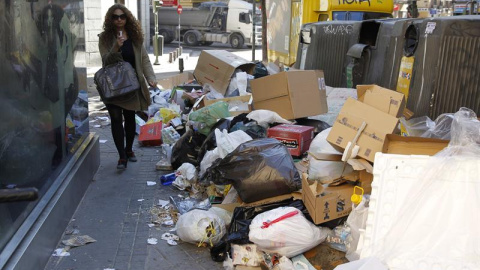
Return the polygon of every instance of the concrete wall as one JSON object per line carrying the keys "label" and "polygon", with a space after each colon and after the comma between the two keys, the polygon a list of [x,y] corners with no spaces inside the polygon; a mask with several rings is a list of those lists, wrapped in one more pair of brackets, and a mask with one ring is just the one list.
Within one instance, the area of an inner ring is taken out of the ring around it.
{"label": "concrete wall", "polygon": [[[96,0],[84,0],[85,10],[85,25],[86,49],[85,47],[86,55],[86,63],[87,67],[94,67],[102,65],[101,59],[98,48],[98,34],[103,31],[103,25],[104,17],[109,7],[116,2],[113,0],[104,0],[100,1]],[[137,19],[140,19],[145,35],[145,44],[148,44],[147,49],[150,43],[149,35],[149,25],[150,13],[149,9],[150,1],[148,0],[126,0],[124,1],[126,8],[127,6]]]}

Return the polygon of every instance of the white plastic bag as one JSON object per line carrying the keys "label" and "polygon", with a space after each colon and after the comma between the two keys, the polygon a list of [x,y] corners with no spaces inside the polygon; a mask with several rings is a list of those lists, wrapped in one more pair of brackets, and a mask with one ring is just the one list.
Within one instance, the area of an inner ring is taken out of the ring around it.
{"label": "white plastic bag", "polygon": [[208,211],[212,212],[219,216],[224,222],[227,228],[229,226],[233,215],[233,213],[221,208],[213,206]]}
{"label": "white plastic bag", "polygon": [[172,184],[174,186],[181,190],[183,190],[188,187],[189,187],[194,183],[197,181],[197,174],[195,166],[189,163],[184,163],[177,169],[176,174],[176,178]]}
{"label": "white plastic bag", "polygon": [[248,120],[249,119],[254,120],[261,126],[267,128],[269,127],[269,124],[277,123],[286,124],[291,124],[293,123],[283,118],[277,113],[272,111],[266,110],[255,110],[251,112],[247,115]]}
{"label": "white plastic bag", "polygon": [[293,207],[280,207],[257,215],[252,221],[249,227],[249,240],[257,245],[260,249],[270,253],[277,253],[283,256],[292,257],[302,253],[316,246],[325,240],[327,233],[306,219],[301,211]]}
{"label": "white plastic bag", "polygon": [[253,140],[248,134],[241,130],[235,131],[229,134],[227,130],[220,130],[215,128],[215,132],[217,147],[217,152],[221,159],[223,158],[231,152],[241,144],[248,141]]}
{"label": "white plastic bag", "polygon": [[219,216],[212,212],[198,209],[194,209],[180,216],[176,226],[177,233],[181,240],[187,242],[197,244],[208,243],[211,247],[219,242],[226,232],[224,221]]}
{"label": "white plastic bag", "polygon": [[366,224],[368,215],[368,208],[369,196],[363,196],[362,200],[356,207],[352,207],[352,211],[349,215],[346,222],[350,229],[350,235],[349,242],[347,245],[346,258],[350,261],[359,260],[361,251],[357,251],[357,248],[360,236],[360,229],[364,230],[366,228]]}
{"label": "white plastic bag", "polygon": [[308,157],[309,163],[308,169],[309,179],[313,180],[317,180],[323,183],[329,183],[337,179],[343,175],[351,173],[353,169],[351,165],[347,164],[344,170],[344,163],[341,161],[332,161],[317,159],[319,157],[323,154],[330,154],[341,155],[342,153],[335,149],[331,144],[327,142],[327,138],[332,128],[327,128],[318,134],[312,141],[309,149],[309,153]]}
{"label": "white plastic bag", "polygon": [[200,168],[199,177],[202,178],[208,168],[212,166],[213,162],[219,158],[221,157],[218,154],[217,148],[213,149],[215,150],[207,151],[205,154],[201,162],[200,163]]}

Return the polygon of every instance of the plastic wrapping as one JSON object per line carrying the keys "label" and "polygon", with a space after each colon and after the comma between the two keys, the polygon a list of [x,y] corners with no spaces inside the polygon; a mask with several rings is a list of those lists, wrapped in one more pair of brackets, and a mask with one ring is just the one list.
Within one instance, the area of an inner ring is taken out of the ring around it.
{"label": "plastic wrapping", "polygon": [[291,207],[281,207],[263,213],[256,216],[252,221],[250,225],[249,239],[254,243],[262,250],[271,253],[277,253],[283,256],[292,257],[302,253],[318,245],[326,239],[327,233],[319,227],[308,221],[298,209]]}
{"label": "plastic wrapping", "polygon": [[202,178],[203,182],[213,181],[216,184],[232,184],[238,192],[239,196],[244,202],[248,203],[280,195],[287,194],[300,189],[301,185],[300,176],[295,166],[292,158],[287,148],[276,139],[266,138],[252,140],[239,145],[235,150],[222,159],[215,162],[207,171]]}
{"label": "plastic wrapping", "polygon": [[228,110],[228,103],[221,101],[217,102],[196,111],[191,112],[189,115],[189,121],[197,131],[206,136],[210,133],[212,127],[214,126],[218,119],[225,118],[230,116],[230,112]]}
{"label": "plastic wrapping", "polygon": [[180,216],[176,226],[177,233],[181,240],[187,242],[196,244],[197,243],[202,244],[204,243],[212,246],[219,242],[225,233],[225,225],[223,221],[219,216],[212,212],[196,209]]}
{"label": "plastic wrapping", "polygon": [[217,144],[217,151],[220,158],[224,158],[227,155],[232,152],[242,143],[252,140],[252,138],[247,134],[244,131],[240,130],[229,133],[225,130],[221,131],[216,128],[215,132]]}
{"label": "plastic wrapping", "polygon": [[205,199],[185,198],[176,197],[170,196],[170,201],[174,206],[180,214],[184,214],[194,209],[207,210],[211,209],[211,204],[209,198]]}
{"label": "plastic wrapping", "polygon": [[204,135],[190,129],[186,133],[182,135],[180,139],[175,143],[172,149],[172,153],[171,162],[174,169],[178,168],[184,163],[190,163],[194,165],[194,166],[198,166],[198,156],[200,148],[204,141],[206,137]]}
{"label": "plastic wrapping", "polygon": [[278,123],[285,124],[291,124],[293,123],[283,118],[277,113],[272,111],[266,110],[254,110],[247,115],[247,118],[256,121],[259,125],[263,127],[268,128],[270,124]]}
{"label": "plastic wrapping", "polygon": [[433,122],[428,116],[424,116],[407,120],[406,121],[404,117],[400,118],[401,123],[405,129],[407,136],[412,136],[430,138],[435,138],[439,139],[450,140],[451,135],[450,134],[451,127],[453,120],[454,115],[451,113],[445,113],[447,114],[442,114]]}
{"label": "plastic wrapping", "polygon": [[348,237],[347,242],[346,258],[350,261],[358,260],[360,257],[361,250],[357,250],[359,240],[360,236],[360,230],[365,230],[368,213],[369,195],[364,195],[362,200],[356,207],[352,207],[352,211],[349,215],[347,219],[346,225],[348,226],[350,233],[350,237]]}
{"label": "plastic wrapping", "polygon": [[[416,177],[414,185],[409,185],[408,196],[402,200],[398,195],[394,204],[390,203],[389,207],[398,207],[398,211],[389,211],[388,219],[382,217],[382,223],[388,222],[389,227],[376,228],[381,224],[367,225],[367,234],[371,228],[378,236],[365,243],[361,256],[375,256],[387,263],[390,269],[420,269],[416,267],[421,265],[423,269],[480,269],[480,233],[478,221],[480,210],[480,146],[480,122],[474,112],[463,107],[454,116],[451,132],[451,140],[449,146],[432,157],[426,157],[425,169],[415,173]],[[374,215],[382,205],[377,203],[370,205],[368,223],[376,220]],[[376,160],[375,175],[375,181],[383,180],[381,175]],[[374,189],[371,198],[372,202],[381,199],[382,193],[376,194]],[[398,173],[412,174],[412,167],[408,166]],[[390,171],[385,167],[385,175],[391,175]],[[404,181],[398,181],[397,185],[403,185]],[[390,181],[389,177],[384,180]]]}

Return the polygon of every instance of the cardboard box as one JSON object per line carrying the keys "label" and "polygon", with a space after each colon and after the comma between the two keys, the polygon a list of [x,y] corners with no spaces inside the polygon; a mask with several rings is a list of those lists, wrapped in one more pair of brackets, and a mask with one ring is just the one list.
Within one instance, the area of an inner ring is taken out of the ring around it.
{"label": "cardboard box", "polygon": [[332,187],[326,187],[315,181],[310,181],[307,174],[302,174],[302,199],[311,217],[315,224],[319,224],[342,217],[348,216],[352,209],[351,196],[353,193],[354,186],[348,184]]}
{"label": "cardboard box", "polygon": [[334,145],[338,146],[344,149],[354,138],[363,122],[365,121],[367,125],[359,137],[356,143],[360,148],[357,155],[373,163],[376,152],[382,152],[386,135],[394,132],[398,123],[398,118],[383,112],[373,107],[356,100],[352,98],[348,98],[341,110],[326,140]]}
{"label": "cardboard box", "polygon": [[396,154],[409,155],[427,155],[431,156],[436,154],[448,146],[449,141],[445,140],[429,138],[417,137],[406,137],[392,134],[386,135],[385,144],[383,150],[384,153]]}
{"label": "cardboard box", "polygon": [[311,143],[314,137],[314,128],[309,126],[294,125],[288,124],[283,124],[267,129],[267,138],[274,138],[278,140],[287,147],[291,155],[298,157],[303,155],[308,150]]}
{"label": "cardboard box", "polygon": [[328,112],[328,108],[326,98],[326,91],[322,71],[303,70],[301,71],[293,71],[283,72],[267,76],[257,79],[251,81],[254,109],[264,109],[276,112],[282,117],[286,119],[294,119],[298,118],[318,115]]}
{"label": "cardboard box", "polygon": [[223,50],[203,50],[201,53],[194,71],[194,76],[200,84],[204,85],[207,84],[211,85],[214,89],[224,96],[230,83],[231,78],[236,69],[240,69],[250,74],[253,74],[255,64],[230,52]]}
{"label": "cardboard box", "polygon": [[[195,103],[193,106],[193,110],[197,110],[206,106],[208,106],[217,102],[222,101],[229,103],[229,111],[231,116],[236,116],[243,113],[248,113],[252,111],[252,104],[253,100],[252,96],[249,93],[248,95],[232,97],[220,99],[215,99],[209,100],[205,98],[205,96],[200,97]],[[243,103],[249,108],[246,110],[230,110],[233,105],[238,102]]]}
{"label": "cardboard box", "polygon": [[357,92],[358,100],[379,110],[394,116],[398,118],[402,116],[404,112],[405,106],[405,98],[404,94],[399,92],[381,87],[377,85],[357,85]]}
{"label": "cardboard box", "polygon": [[146,146],[157,146],[161,145],[162,141],[161,139],[162,137],[162,122],[156,122],[154,123],[146,124],[140,127],[140,133],[138,139],[138,141],[141,145]]}
{"label": "cardboard box", "polygon": [[162,79],[158,81],[158,85],[163,89],[173,89],[174,87],[194,80],[193,74],[190,72],[185,72],[166,78]]}

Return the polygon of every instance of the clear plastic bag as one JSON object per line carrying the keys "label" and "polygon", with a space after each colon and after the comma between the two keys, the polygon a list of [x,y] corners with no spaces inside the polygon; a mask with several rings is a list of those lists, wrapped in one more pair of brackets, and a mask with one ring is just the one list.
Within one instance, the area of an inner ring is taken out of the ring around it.
{"label": "clear plastic bag", "polygon": [[435,138],[439,139],[450,140],[450,133],[451,127],[453,120],[454,115],[451,113],[447,113],[445,114],[440,114],[435,121],[431,120],[428,116],[424,116],[407,120],[406,121],[404,117],[400,118],[401,123],[405,129],[407,134],[404,135],[410,136],[430,138]]}
{"label": "clear plastic bag", "polygon": [[[480,207],[480,122],[474,112],[466,108],[462,108],[454,115],[451,132],[451,140],[448,147],[427,160],[426,164],[413,185],[408,189],[408,198],[401,202],[401,209],[389,216],[391,226],[384,228],[386,232],[384,236],[364,246],[363,250],[369,249],[370,254],[362,251],[362,256],[375,256],[386,262],[391,269],[419,269],[415,266],[423,265],[422,269],[480,269],[480,231],[478,226]],[[377,210],[371,205],[371,212]],[[372,201],[376,194],[372,194]],[[377,208],[382,206],[376,204]]]}

